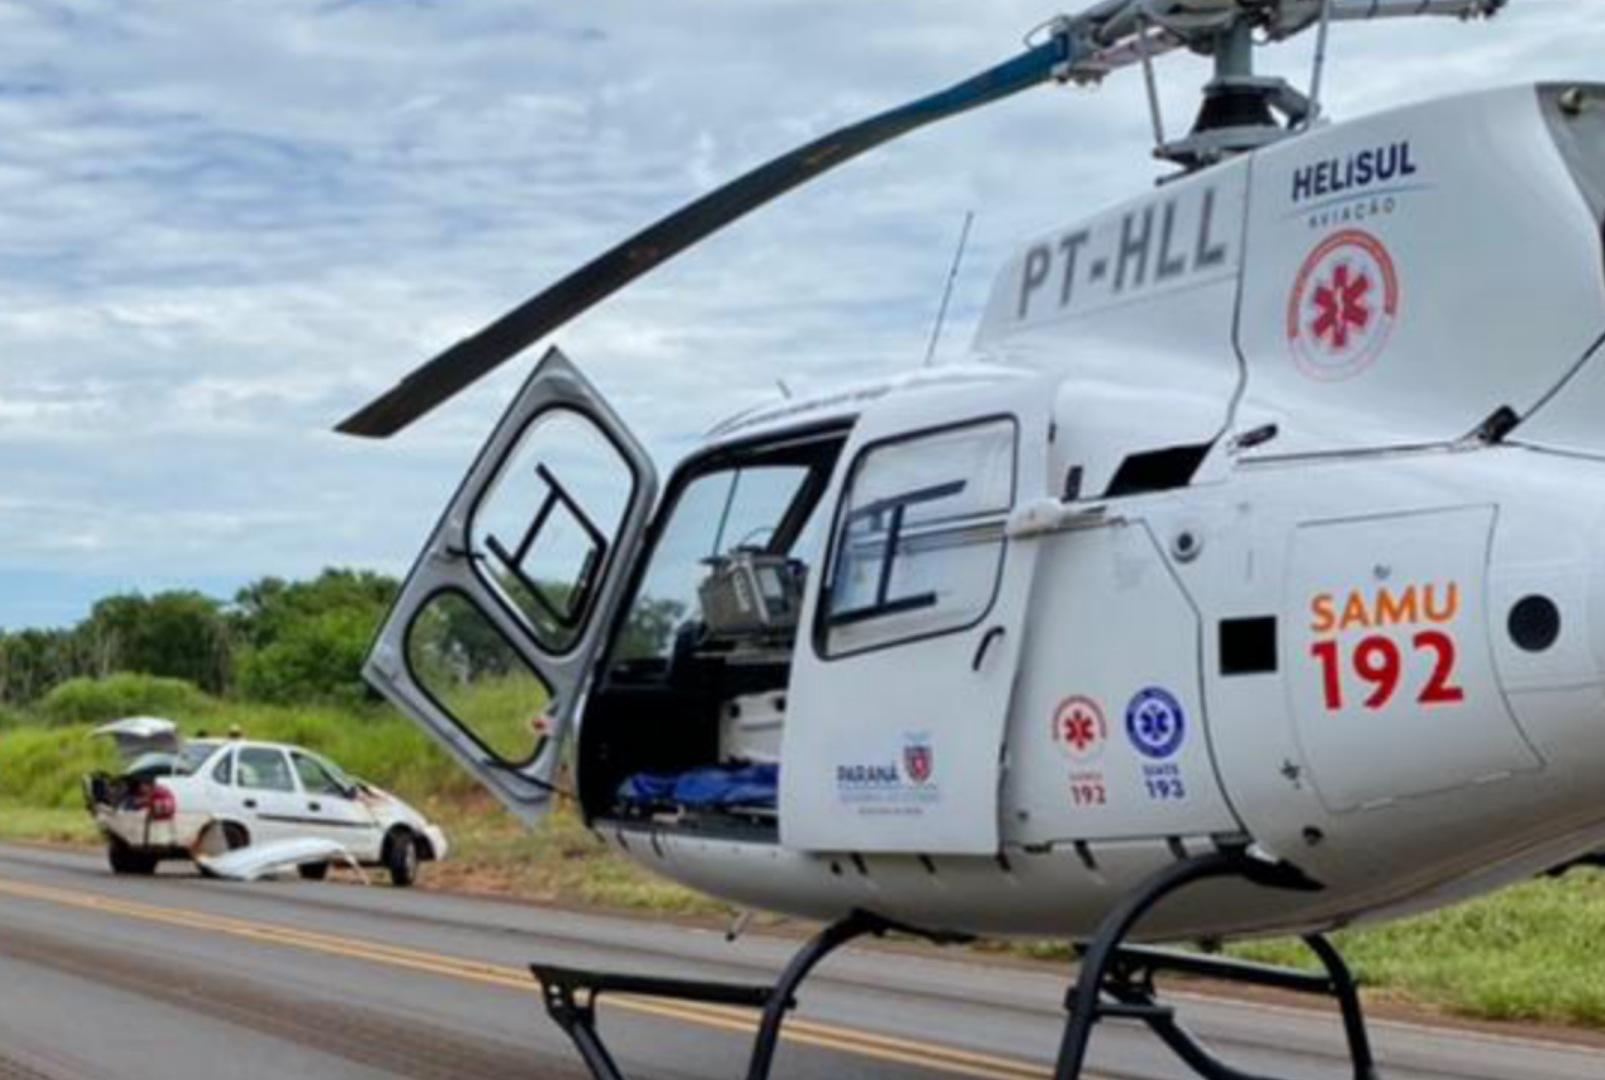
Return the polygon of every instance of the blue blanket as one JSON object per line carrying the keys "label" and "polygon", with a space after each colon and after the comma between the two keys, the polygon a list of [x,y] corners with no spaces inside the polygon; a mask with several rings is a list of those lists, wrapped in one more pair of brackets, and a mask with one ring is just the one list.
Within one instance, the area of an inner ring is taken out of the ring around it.
{"label": "blue blanket", "polygon": [[626,804],[641,808],[649,808],[676,805],[688,809],[716,809],[738,807],[776,807],[778,791],[778,764],[757,764],[741,766],[701,768],[678,774],[638,773],[624,780],[617,795]]}

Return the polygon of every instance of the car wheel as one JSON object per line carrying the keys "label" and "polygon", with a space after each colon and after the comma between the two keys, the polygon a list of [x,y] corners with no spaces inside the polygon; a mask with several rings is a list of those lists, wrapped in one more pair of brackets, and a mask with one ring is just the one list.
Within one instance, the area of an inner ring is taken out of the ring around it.
{"label": "car wheel", "polygon": [[136,850],[120,840],[114,839],[108,844],[108,860],[114,874],[146,876],[153,874],[159,861],[152,855]]}
{"label": "car wheel", "polygon": [[397,828],[387,835],[382,862],[389,873],[393,885],[399,887],[410,886],[416,880],[419,864],[418,844],[409,829]]}
{"label": "car wheel", "polygon": [[327,877],[329,870],[329,863],[300,864],[297,868],[300,878],[310,881],[322,881]]}
{"label": "car wheel", "polygon": [[[221,854],[247,847],[250,842],[249,834],[245,827],[236,822],[224,822],[220,824],[215,822],[207,826],[196,851],[214,855]],[[196,862],[202,878],[216,878],[215,874],[202,863]],[[218,846],[213,840],[214,835],[220,841],[221,851],[216,850]]]}

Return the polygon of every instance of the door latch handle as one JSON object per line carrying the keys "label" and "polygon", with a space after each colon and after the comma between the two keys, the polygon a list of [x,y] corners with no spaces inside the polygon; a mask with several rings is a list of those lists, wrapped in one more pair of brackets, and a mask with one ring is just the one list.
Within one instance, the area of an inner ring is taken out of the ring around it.
{"label": "door latch handle", "polygon": [[250,798],[246,798],[243,803],[244,807],[248,809],[255,809],[257,806],[257,800]]}
{"label": "door latch handle", "polygon": [[321,812],[321,804],[315,800],[308,803],[308,811]]}
{"label": "door latch handle", "polygon": [[1006,632],[1004,626],[998,625],[992,627],[985,632],[978,646],[972,662],[972,672],[979,672],[993,641],[1003,638]]}

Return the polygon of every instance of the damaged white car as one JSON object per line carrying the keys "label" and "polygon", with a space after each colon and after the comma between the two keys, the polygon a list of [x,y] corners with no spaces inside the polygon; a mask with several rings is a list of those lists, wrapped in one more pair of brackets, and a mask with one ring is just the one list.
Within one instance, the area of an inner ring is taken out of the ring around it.
{"label": "damaged white car", "polygon": [[[203,868],[238,848],[274,846],[304,854],[293,861],[304,878],[322,879],[332,861],[384,867],[395,886],[411,885],[422,862],[442,858],[448,849],[443,831],[401,800],[365,782],[351,778],[326,759],[300,747],[235,739],[183,739],[172,721],[154,717],[131,717],[101,726],[91,735],[114,739],[125,766],[120,774],[95,773],[84,778],[85,802],[107,842],[111,869],[120,874],[150,874],[163,859],[191,859]],[[305,839],[324,841],[324,846],[284,844]]]}

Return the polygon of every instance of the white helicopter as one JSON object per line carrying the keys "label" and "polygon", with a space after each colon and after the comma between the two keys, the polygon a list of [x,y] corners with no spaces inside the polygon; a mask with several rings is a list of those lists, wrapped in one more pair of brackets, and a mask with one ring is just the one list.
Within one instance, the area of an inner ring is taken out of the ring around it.
{"label": "white helicopter", "polygon": [[[749,1077],[766,1077],[783,1015],[813,964],[847,939],[896,928],[942,941],[977,934],[1060,936],[1083,947],[1056,1075],[1076,1078],[1100,1016],[1140,1017],[1202,1077],[1243,1078],[1190,1036],[1154,995],[1154,973],[1179,970],[1336,996],[1358,1079],[1377,1075],[1352,979],[1323,931],[1444,906],[1568,862],[1605,843],[1605,432],[1605,87],[1533,84],[1454,97],[1341,124],[1317,123],[1320,61],[1331,24],[1393,15],[1493,16],[1504,0],[1109,0],[1046,24],[1022,55],[943,92],[838,131],[767,164],[651,226],[429,363],[340,427],[355,435],[388,436],[605,296],[758,205],[894,136],[1045,82],[1095,83],[1121,67],[1144,69],[1175,48],[1213,56],[1216,71],[1191,134],[1156,148],[1180,172],[1122,207],[1031,240],[999,273],[967,366],[938,368],[750,412],[719,425],[660,489],[649,457],[574,365],[551,348],[507,412],[436,528],[374,647],[365,675],[525,820],[535,821],[567,782],[594,832],[651,870],[737,904],[828,921],[773,987],[737,987],[537,967],[548,1007],[598,1077],[620,1075],[593,1024],[596,994],[625,990],[762,1007]],[[1126,943],[1273,934],[1302,934],[1329,972],[1317,977]],[[1321,36],[1311,93],[1253,74],[1253,48],[1311,29]],[[473,677],[522,688],[528,708],[475,706]]]}

